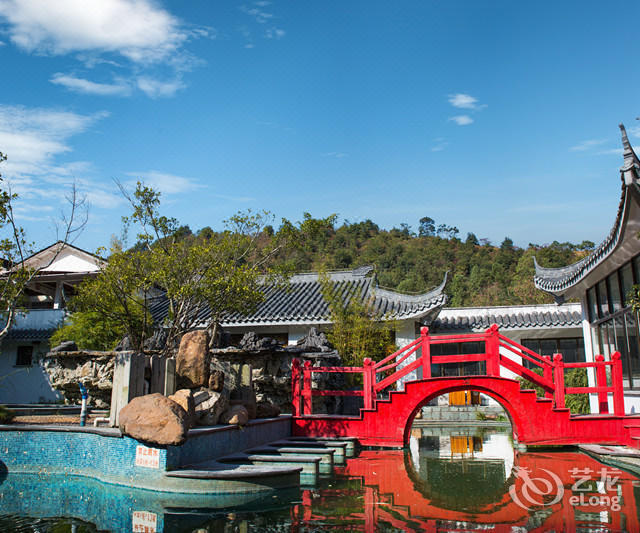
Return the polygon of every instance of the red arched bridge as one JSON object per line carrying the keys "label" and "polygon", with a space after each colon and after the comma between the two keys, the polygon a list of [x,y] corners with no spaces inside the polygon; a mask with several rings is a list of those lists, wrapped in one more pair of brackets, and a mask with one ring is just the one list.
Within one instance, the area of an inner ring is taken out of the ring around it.
{"label": "red arched bridge", "polygon": [[[510,419],[514,436],[519,443],[534,445],[569,445],[590,443],[628,445],[640,448],[640,417],[625,416],[621,355],[616,351],[607,362],[601,354],[591,363],[565,363],[561,354],[542,356],[502,335],[496,324],[483,333],[432,337],[425,326],[417,339],[379,362],[365,359],[363,367],[314,367],[308,360],[302,366],[296,358],[292,364],[293,432],[294,436],[355,437],[365,446],[402,447],[408,443],[410,429],[417,412],[433,398],[446,393],[469,390],[478,391],[493,398],[502,405]],[[364,399],[364,407],[357,416],[317,414],[312,413],[313,396],[358,396]],[[362,391],[320,390],[312,387],[313,373],[349,373],[362,375]],[[443,365],[484,361],[484,374],[450,377],[431,377],[432,365]],[[565,405],[566,394],[597,394],[599,411],[596,415],[573,415]],[[485,349],[481,353],[446,355],[431,355],[431,345],[478,342]],[[594,372],[596,387],[565,387],[565,370],[585,367]],[[546,396],[538,398],[534,390],[521,389],[519,380],[500,376],[503,369],[505,374],[519,376],[542,388]],[[422,379],[406,381],[408,375],[421,369]],[[609,412],[609,393],[613,399],[613,413]]]}

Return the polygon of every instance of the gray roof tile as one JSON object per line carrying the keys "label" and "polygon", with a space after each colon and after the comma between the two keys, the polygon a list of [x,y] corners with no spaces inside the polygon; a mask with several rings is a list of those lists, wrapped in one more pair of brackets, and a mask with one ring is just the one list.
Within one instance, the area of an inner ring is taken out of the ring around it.
{"label": "gray roof tile", "polygon": [[569,308],[550,305],[548,310],[524,311],[519,311],[517,307],[505,308],[490,308],[478,309],[479,313],[469,316],[468,309],[443,309],[440,315],[431,325],[432,332],[439,333],[462,331],[483,331],[494,323],[504,330],[519,328],[564,327],[580,327],[582,323],[581,313],[577,304],[569,304]]}
{"label": "gray roof tile", "polygon": [[[287,287],[265,287],[265,300],[250,314],[231,313],[223,317],[222,322],[223,327],[269,324],[301,324],[329,322],[329,308],[323,297],[317,272],[293,275]],[[363,302],[372,301],[373,307],[380,317],[387,319],[399,319],[420,318],[432,315],[447,303],[447,298],[443,291],[446,281],[446,275],[442,284],[430,292],[418,295],[408,295],[378,287],[372,267],[363,267],[350,271],[331,272],[327,275],[345,304],[355,298]],[[168,302],[164,297],[151,305],[151,313],[156,323],[160,323],[167,314]],[[199,315],[199,321],[205,322],[209,315],[209,309],[204,309]]]}

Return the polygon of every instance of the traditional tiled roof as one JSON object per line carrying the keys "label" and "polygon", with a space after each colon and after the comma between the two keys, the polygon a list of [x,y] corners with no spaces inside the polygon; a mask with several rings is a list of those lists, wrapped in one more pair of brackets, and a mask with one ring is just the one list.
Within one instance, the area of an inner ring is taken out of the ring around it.
{"label": "traditional tiled roof", "polygon": [[27,341],[34,340],[47,340],[64,320],[65,315],[65,311],[61,309],[37,309],[35,310],[19,311],[16,315],[13,323],[8,333],[6,338],[12,340],[23,340]]}
{"label": "traditional tiled roof", "polygon": [[[222,327],[245,326],[297,325],[330,323],[329,308],[323,296],[318,273],[294,274],[290,279],[287,287],[266,287],[264,300],[251,315],[236,313],[224,316],[221,322]],[[443,291],[446,282],[446,278],[440,286],[429,292],[418,295],[408,295],[378,287],[372,266],[358,268],[354,270],[330,272],[327,275],[334,288],[341,296],[346,306],[354,297],[363,302],[370,302],[377,314],[384,319],[422,319],[426,324],[446,302],[447,298]],[[166,316],[168,304],[164,298],[151,305],[151,313],[157,324]],[[209,310],[204,310],[198,318],[203,322],[209,317]]]}
{"label": "traditional tiled roof", "polygon": [[553,304],[478,308],[444,308],[430,327],[430,331],[435,334],[441,333],[466,331],[475,332],[484,331],[493,324],[497,324],[501,329],[520,329],[581,327],[582,321],[580,304],[573,303],[560,305]]}
{"label": "traditional tiled roof", "polygon": [[640,177],[640,161],[633,150],[628,139],[624,126],[620,124],[624,154],[624,163],[621,169],[622,191],[617,213],[613,227],[605,239],[587,256],[574,264],[558,268],[548,268],[540,266],[534,258],[535,268],[534,284],[537,288],[561,297],[565,291],[576,285],[611,255],[621,244],[633,205],[640,203],[640,190],[637,185]]}
{"label": "traditional tiled roof", "polygon": [[36,340],[40,341],[47,340],[51,337],[56,328],[50,329],[36,329],[32,328],[30,329],[10,329],[5,338],[9,340],[17,340],[32,341]]}

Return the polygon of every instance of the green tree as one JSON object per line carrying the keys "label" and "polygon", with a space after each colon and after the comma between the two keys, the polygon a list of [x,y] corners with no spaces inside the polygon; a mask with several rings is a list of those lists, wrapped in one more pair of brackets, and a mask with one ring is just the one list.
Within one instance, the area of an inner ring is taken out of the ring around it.
{"label": "green tree", "polygon": [[363,301],[357,292],[346,295],[333,284],[326,274],[320,274],[320,281],[322,294],[329,307],[332,325],[327,334],[328,339],[340,355],[345,366],[362,366],[364,358],[368,357],[374,360],[379,360],[395,350],[394,339],[394,322],[386,320],[375,313],[371,301]]}
{"label": "green tree", "polygon": [[[268,213],[238,213],[225,222],[226,231],[196,237],[176,220],[160,214],[160,194],[139,182],[132,196],[121,187],[132,208],[132,214],[124,218],[125,228],[135,225],[139,231],[137,238],[139,246],[129,251],[116,251],[111,255],[108,266],[95,278],[81,285],[76,304],[84,311],[94,310],[106,320],[116,323],[127,333],[135,349],[142,350],[148,331],[149,320],[146,310],[149,300],[160,292],[167,301],[167,314],[163,323],[155,325],[164,328],[167,338],[165,350],[170,351],[175,347],[184,333],[198,327],[208,328],[214,338],[221,316],[226,313],[248,313],[264,299],[263,285],[285,283],[287,268],[272,266],[270,260],[283,244],[285,237],[280,234],[269,237],[263,233],[265,222],[271,220]],[[208,317],[203,323],[201,318],[208,307]],[[260,238],[267,238],[259,247]]]}
{"label": "green tree", "polygon": [[87,350],[112,350],[116,346],[126,333],[123,327],[123,324],[110,318],[104,318],[101,314],[96,311],[75,311],[61,327],[56,330],[50,339],[50,346],[56,346],[65,341],[74,341],[80,349]]}

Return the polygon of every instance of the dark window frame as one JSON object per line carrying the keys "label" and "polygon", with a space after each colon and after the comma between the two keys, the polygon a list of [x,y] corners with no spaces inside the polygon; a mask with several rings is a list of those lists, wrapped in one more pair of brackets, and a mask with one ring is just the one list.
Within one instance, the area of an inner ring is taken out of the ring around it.
{"label": "dark window frame", "polygon": [[27,367],[33,365],[33,359],[34,345],[19,345],[16,350],[16,359],[15,366],[20,367]]}

